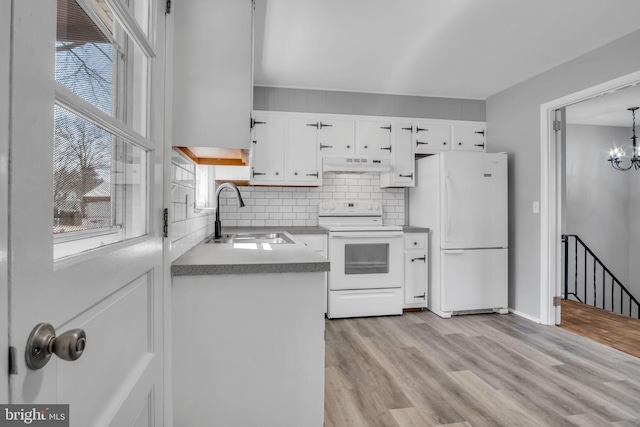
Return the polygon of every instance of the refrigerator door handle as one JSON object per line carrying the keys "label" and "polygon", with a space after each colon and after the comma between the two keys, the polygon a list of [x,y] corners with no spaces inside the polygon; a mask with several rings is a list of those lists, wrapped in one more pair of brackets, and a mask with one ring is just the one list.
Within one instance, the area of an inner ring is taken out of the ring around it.
{"label": "refrigerator door handle", "polygon": [[465,251],[461,249],[456,249],[458,250],[443,250],[442,252],[445,254],[463,254]]}
{"label": "refrigerator door handle", "polygon": [[447,214],[445,228],[445,241],[449,241],[449,234],[451,222],[451,203],[449,187],[450,180],[449,179],[449,174],[450,173],[446,172],[445,179],[445,190],[446,206]]}

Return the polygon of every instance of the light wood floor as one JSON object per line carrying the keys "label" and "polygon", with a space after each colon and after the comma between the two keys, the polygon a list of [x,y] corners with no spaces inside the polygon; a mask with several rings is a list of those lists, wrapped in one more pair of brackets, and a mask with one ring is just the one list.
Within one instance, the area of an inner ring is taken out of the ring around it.
{"label": "light wood floor", "polygon": [[554,326],[542,326],[515,315],[473,315],[442,319],[427,311],[398,316],[331,320],[326,320],[325,427],[366,426],[414,427],[441,426],[457,427],[538,426],[640,426],[640,359]]}
{"label": "light wood floor", "polygon": [[616,314],[574,301],[562,301],[561,309],[561,322],[560,327],[640,358],[640,320]]}

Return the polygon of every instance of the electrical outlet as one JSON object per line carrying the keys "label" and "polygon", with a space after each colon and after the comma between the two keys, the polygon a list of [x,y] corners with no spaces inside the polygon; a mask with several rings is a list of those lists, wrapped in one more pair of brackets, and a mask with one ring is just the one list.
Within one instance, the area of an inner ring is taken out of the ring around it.
{"label": "electrical outlet", "polygon": [[540,202],[536,201],[534,201],[533,204],[533,213],[535,214],[539,214],[540,212]]}

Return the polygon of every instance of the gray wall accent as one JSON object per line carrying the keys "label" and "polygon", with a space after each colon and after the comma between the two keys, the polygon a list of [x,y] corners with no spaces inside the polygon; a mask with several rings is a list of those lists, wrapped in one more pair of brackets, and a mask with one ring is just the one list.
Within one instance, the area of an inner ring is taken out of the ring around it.
{"label": "gray wall accent", "polygon": [[540,317],[540,215],[532,213],[532,202],[540,200],[541,192],[540,115],[540,105],[619,77],[640,70],[640,55],[634,54],[640,45],[640,31],[636,31],[624,37],[489,97],[486,106],[488,146],[492,152],[509,151],[509,198],[509,231],[510,235],[509,278],[509,304],[514,310],[536,318]]}
{"label": "gray wall accent", "polygon": [[485,121],[485,100],[479,100],[396,95],[299,89],[264,87],[255,86],[253,105],[255,110],[342,114],[441,119],[479,121]]}
{"label": "gray wall accent", "polygon": [[608,150],[613,147],[627,147],[629,143],[630,129],[621,127],[578,125],[566,125],[566,202],[563,208],[563,213],[566,218],[566,228],[562,233],[579,235],[609,269],[629,288],[630,266],[629,252],[631,248],[629,228],[633,225],[631,221],[630,182],[638,180],[637,173],[631,172],[626,173],[614,170],[606,160]]}

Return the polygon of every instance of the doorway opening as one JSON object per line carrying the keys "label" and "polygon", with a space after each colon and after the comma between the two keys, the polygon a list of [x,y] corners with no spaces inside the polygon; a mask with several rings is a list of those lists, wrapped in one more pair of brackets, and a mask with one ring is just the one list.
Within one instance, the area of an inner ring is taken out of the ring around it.
{"label": "doorway opening", "polygon": [[[542,169],[541,178],[541,264],[540,323],[550,325],[559,324],[561,320],[561,309],[560,304],[554,304],[554,297],[562,296],[563,273],[561,263],[561,238],[564,222],[563,210],[566,180],[563,167],[565,157],[563,141],[558,136],[562,136],[562,132],[555,132],[554,123],[557,119],[558,111],[562,111],[571,105],[601,97],[606,94],[613,93],[625,88],[636,87],[640,82],[640,71],[627,75],[541,105],[540,111],[541,117],[541,165]],[[606,153],[603,148],[603,167],[611,168],[606,163]]]}

